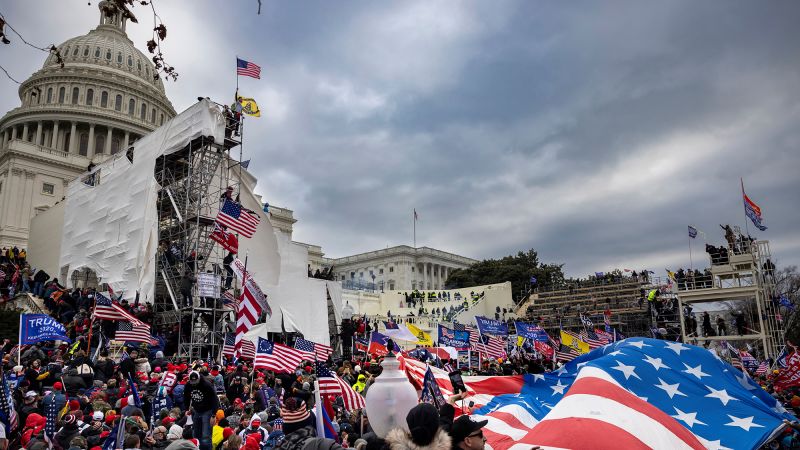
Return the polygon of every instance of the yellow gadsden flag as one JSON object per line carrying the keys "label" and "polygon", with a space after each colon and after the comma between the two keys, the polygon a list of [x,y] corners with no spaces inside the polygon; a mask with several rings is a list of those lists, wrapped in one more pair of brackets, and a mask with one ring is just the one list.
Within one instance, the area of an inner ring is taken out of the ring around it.
{"label": "yellow gadsden flag", "polygon": [[[241,105],[241,112],[247,115],[257,117],[261,116],[260,110],[256,102],[253,98],[247,98],[239,96],[237,100]],[[234,109],[235,111],[235,104]]]}
{"label": "yellow gadsden flag", "polygon": [[417,337],[417,344],[424,346],[433,346],[433,342],[431,336],[427,333],[412,324],[406,324],[406,326],[411,333]]}
{"label": "yellow gadsden flag", "polygon": [[561,339],[562,344],[572,348],[580,354],[584,354],[589,353],[590,349],[588,344],[570,334],[566,333],[562,330],[560,333]]}

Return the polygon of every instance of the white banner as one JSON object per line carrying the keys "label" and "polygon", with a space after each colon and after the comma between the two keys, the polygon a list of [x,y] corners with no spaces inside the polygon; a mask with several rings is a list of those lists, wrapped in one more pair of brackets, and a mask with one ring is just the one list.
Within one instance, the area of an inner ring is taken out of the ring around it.
{"label": "white banner", "polygon": [[219,275],[212,273],[198,273],[197,278],[198,294],[200,297],[215,298],[220,298],[221,284],[221,278]]}

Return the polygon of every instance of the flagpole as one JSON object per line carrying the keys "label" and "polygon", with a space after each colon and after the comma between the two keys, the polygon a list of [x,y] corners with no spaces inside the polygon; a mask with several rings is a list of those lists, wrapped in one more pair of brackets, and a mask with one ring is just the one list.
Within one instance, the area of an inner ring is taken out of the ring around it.
{"label": "flagpole", "polygon": [[747,216],[747,208],[745,204],[745,200],[744,199],[746,194],[745,193],[743,183],[743,178],[740,177],[740,180],[741,184],[743,208],[745,213],[745,223],[746,231],[749,237],[749,227],[747,221],[748,217]]}
{"label": "flagpole", "polygon": [[18,355],[17,364],[20,365],[22,364],[21,359],[22,338],[23,320],[23,314],[20,314],[19,317],[20,322],[19,326],[18,341]]}
{"label": "flagpole", "polygon": [[412,217],[413,227],[413,245],[416,250],[416,223],[417,217],[415,209],[414,209]]}
{"label": "flagpole", "polygon": [[687,237],[689,248],[690,266],[690,270],[693,270],[692,250],[691,241],[691,237],[687,232]]}
{"label": "flagpole", "polygon": [[[95,316],[96,315],[92,314],[92,318],[90,322],[90,329],[89,329],[87,341],[88,341],[87,346],[87,354],[91,353],[91,342],[92,332]],[[92,304],[93,302],[92,310],[97,308],[96,307],[96,300],[94,294],[92,297]]]}

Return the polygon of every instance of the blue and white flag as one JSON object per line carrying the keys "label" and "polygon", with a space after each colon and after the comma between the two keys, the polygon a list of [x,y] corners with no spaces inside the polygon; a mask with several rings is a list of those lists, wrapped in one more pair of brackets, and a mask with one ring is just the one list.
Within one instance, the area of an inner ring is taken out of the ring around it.
{"label": "blue and white flag", "polygon": [[21,325],[20,334],[20,344],[24,345],[29,344],[35,344],[41,341],[48,341],[61,340],[71,343],[72,341],[66,334],[66,330],[63,324],[62,324],[52,317],[46,314],[20,314]]}
{"label": "blue and white flag", "polygon": [[548,343],[550,339],[548,334],[544,329],[540,327],[535,325],[517,321],[515,323],[515,327],[518,335],[530,340],[542,342]]}
{"label": "blue and white flag", "polygon": [[438,342],[440,346],[447,346],[456,348],[458,350],[464,350],[469,348],[470,344],[469,339],[470,339],[469,332],[463,331],[452,330],[440,324],[438,326]]}
{"label": "blue and white flag", "polygon": [[690,225],[688,227],[688,234],[690,238],[696,238],[698,232],[696,228]]}
{"label": "blue and white flag", "polygon": [[481,316],[475,316],[476,323],[481,334],[486,334],[496,336],[508,336],[508,326],[506,322],[491,319]]}
{"label": "blue and white flag", "polygon": [[778,356],[776,360],[776,363],[778,367],[784,368],[784,369],[788,367],[787,358],[789,355],[790,351],[788,347],[789,346],[784,346],[784,347]]}

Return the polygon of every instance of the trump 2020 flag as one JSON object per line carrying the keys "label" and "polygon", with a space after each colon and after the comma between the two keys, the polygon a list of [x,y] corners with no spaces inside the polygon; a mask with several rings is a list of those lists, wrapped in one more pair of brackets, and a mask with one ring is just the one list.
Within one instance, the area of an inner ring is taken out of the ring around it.
{"label": "trump 2020 flag", "polygon": [[20,314],[20,345],[35,344],[41,341],[48,341],[61,340],[71,343],[72,341],[66,334],[66,329],[59,321],[46,314]]}
{"label": "trump 2020 flag", "polygon": [[744,190],[743,183],[742,179],[742,193],[745,211],[746,215],[760,231],[764,231],[768,228],[762,224],[762,216],[760,207],[747,196]]}

